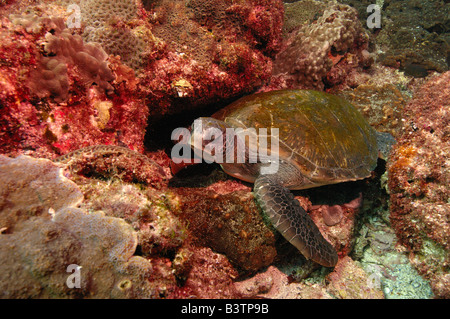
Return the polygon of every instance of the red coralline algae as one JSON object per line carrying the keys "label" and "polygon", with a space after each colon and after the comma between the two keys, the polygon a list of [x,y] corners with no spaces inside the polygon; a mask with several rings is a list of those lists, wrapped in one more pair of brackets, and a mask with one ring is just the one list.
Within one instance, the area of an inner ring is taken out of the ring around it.
{"label": "red coralline algae", "polygon": [[[6,16],[2,21],[2,41],[0,50],[2,57],[2,89],[0,99],[5,105],[2,109],[2,152],[11,155],[24,152],[50,158],[83,147],[96,144],[123,145],[142,152],[148,115],[159,119],[162,115],[202,106],[253,91],[270,77],[272,63],[271,58],[280,48],[283,13],[282,1],[276,0],[258,0],[231,3],[225,0],[186,3],[182,1],[160,1],[147,10],[131,1],[124,0],[118,5],[102,1],[77,2],[83,15],[81,28],[66,28],[62,16],[67,18],[66,1],[31,7],[28,15],[12,14],[20,11],[15,7],[2,8]],[[124,46],[139,51],[135,56],[123,51]],[[137,44],[122,43],[129,39],[135,39]],[[103,47],[88,42],[97,39]],[[139,78],[124,63],[133,67]],[[26,5],[20,0],[16,7]],[[108,56],[103,50],[113,54]]]}
{"label": "red coralline algae", "polygon": [[189,228],[194,236],[194,241],[212,248],[216,251],[224,254],[237,266],[241,269],[248,272],[254,272],[265,266],[269,265],[276,258],[275,239],[274,234],[265,224],[254,201],[253,195],[248,191],[236,191],[225,194],[221,194],[203,189],[185,188],[173,189],[179,198],[180,204],[179,210],[176,214],[182,219],[188,222]]}
{"label": "red coralline algae", "polygon": [[435,76],[419,89],[411,101],[407,104],[403,115],[404,127],[403,133],[392,151],[388,169],[389,179],[391,222],[402,245],[406,246],[411,252],[411,259],[418,270],[425,278],[430,279],[434,294],[439,297],[450,297],[449,291],[442,282],[448,280],[446,278],[450,263],[450,228],[448,223],[450,216],[449,188],[450,182],[450,162],[449,158],[450,150],[450,71],[439,76]]}
{"label": "red coralline algae", "polygon": [[281,30],[283,13],[282,2],[277,0],[239,1],[233,3],[225,0],[197,1],[181,1],[165,0],[157,3],[151,13],[152,33],[164,43],[164,49],[149,62],[142,84],[151,104],[150,114],[154,115],[179,112],[251,92],[263,84],[270,77],[272,62],[270,58],[279,50],[281,39]]}
{"label": "red coralline algae", "polygon": [[[284,7],[282,2],[269,0],[253,0],[249,1],[235,2],[232,6],[227,9],[227,13],[237,13],[243,18],[244,24],[248,29],[246,33],[250,40],[249,43],[254,43],[266,54],[272,57],[278,52],[282,45],[281,32],[283,21]],[[252,41],[251,37],[255,38]]]}
{"label": "red coralline algae", "polygon": [[191,256],[189,262],[191,267],[187,277],[182,287],[178,288],[170,297],[175,298],[232,298],[238,298],[240,295],[233,285],[234,280],[238,277],[238,273],[233,267],[225,256],[214,252],[208,248],[195,248],[191,250]]}
{"label": "red coralline algae", "polygon": [[166,176],[163,168],[150,158],[137,152],[124,147],[103,145],[96,145],[76,150],[55,159],[54,161],[61,164],[74,175],[97,176],[104,178],[111,176],[120,176],[120,179],[126,182],[138,182],[158,188],[165,186]]}
{"label": "red coralline algae", "polygon": [[[2,40],[0,44],[0,58],[1,62],[0,67],[0,121],[1,125],[0,130],[0,134],[2,153],[7,153],[16,151],[21,146],[27,148],[31,147],[31,144],[45,144],[45,139],[44,135],[45,127],[41,122],[40,115],[43,111],[38,107],[33,106],[29,101],[30,97],[29,90],[25,84],[30,73],[29,66],[37,63],[38,53],[38,49],[35,44],[35,35],[25,34],[21,37],[10,31],[14,26],[7,18],[2,18],[0,32]],[[45,109],[44,104],[40,107]],[[23,141],[28,139],[28,143]]]}
{"label": "red coralline algae", "polygon": [[[14,155],[24,153],[50,158],[90,145],[99,144],[124,144],[133,149],[142,151],[148,110],[142,98],[138,95],[134,74],[127,73],[127,67],[121,64],[119,60],[112,59],[112,64],[108,66],[103,62],[97,65],[97,70],[84,68],[84,61],[90,60],[87,52],[101,52],[101,48],[90,46],[84,46],[81,39],[70,35],[66,29],[62,29],[61,21],[44,18],[36,19],[39,33],[28,32],[22,26],[13,24],[10,20],[3,18],[1,32],[3,40],[0,44],[1,63],[0,99],[2,106],[0,110],[0,147],[2,153]],[[54,70],[62,70],[62,75],[67,86],[53,85],[43,88],[51,82],[39,80],[35,77],[54,78],[54,72],[41,69],[43,61]],[[62,30],[63,37],[59,38],[48,31],[55,29]],[[48,51],[41,51],[40,44],[45,39]],[[88,48],[86,52],[73,49],[73,46]],[[103,73],[109,81],[99,80]],[[53,52],[50,60],[44,55]],[[70,43],[70,50],[64,47],[66,43]],[[107,90],[101,89],[101,82]],[[114,89],[114,96],[108,95]],[[57,65],[52,67],[53,60]],[[93,68],[95,63],[89,63]],[[30,81],[35,84],[29,85]]]}
{"label": "red coralline algae", "polygon": [[305,203],[303,207],[307,210],[309,214],[324,236],[331,242],[338,252],[339,257],[348,255],[352,250],[354,242],[354,233],[356,220],[362,200],[362,193],[359,197],[346,204],[340,205],[311,205],[311,201],[303,199],[299,201]]}

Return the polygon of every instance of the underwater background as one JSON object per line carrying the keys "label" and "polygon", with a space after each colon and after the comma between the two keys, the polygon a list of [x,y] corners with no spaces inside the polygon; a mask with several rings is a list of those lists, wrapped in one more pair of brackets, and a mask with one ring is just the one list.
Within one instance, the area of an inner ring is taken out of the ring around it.
{"label": "underwater background", "polygon": [[[450,2],[446,0],[307,0],[293,1],[267,0],[60,0],[0,0],[0,298],[339,298],[450,298],[450,48]],[[336,267],[326,268],[306,259],[267,223],[253,199],[252,185],[226,175],[217,164],[192,166],[173,176],[171,169],[172,130],[190,125],[195,118],[212,114],[244,95],[282,89],[311,89],[338,95],[353,104],[376,130],[390,133],[397,141],[386,160],[381,160],[370,178],[294,192],[295,196],[340,257]]]}

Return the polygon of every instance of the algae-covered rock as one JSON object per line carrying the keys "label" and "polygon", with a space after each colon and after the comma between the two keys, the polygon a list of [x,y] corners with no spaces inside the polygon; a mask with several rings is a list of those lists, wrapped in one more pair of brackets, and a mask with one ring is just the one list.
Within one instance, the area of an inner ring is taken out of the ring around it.
{"label": "algae-covered rock", "polygon": [[3,234],[8,233],[12,233],[16,227],[20,227],[20,222],[35,216],[49,216],[49,211],[56,211],[65,207],[74,207],[83,201],[83,195],[75,183],[64,177],[63,171],[53,164],[50,160],[42,159],[36,159],[26,156],[20,156],[15,159],[0,155],[0,205],[1,209],[0,220],[0,226]]}
{"label": "algae-covered rock", "polygon": [[368,274],[354,261],[349,257],[347,256],[340,260],[334,271],[329,276],[330,283],[327,291],[337,298],[344,299],[356,299],[360,298],[365,299],[376,299],[385,298],[380,288],[370,284],[371,282]]}
{"label": "algae-covered rock", "polygon": [[226,255],[235,265],[246,271],[256,271],[271,264],[276,256],[275,241],[274,235],[264,222],[255,203],[253,195],[248,191],[238,191],[225,194],[219,194],[201,189],[187,188],[180,188],[175,191],[180,199],[180,208],[178,216],[184,220],[188,221],[189,228],[198,242]]}
{"label": "algae-covered rock", "polygon": [[450,84],[450,71],[431,79],[417,91],[414,97],[405,107],[403,132],[391,154],[388,170],[389,174],[390,208],[390,220],[402,245],[406,247],[412,252],[411,259],[421,275],[430,280],[435,295],[439,297],[449,297],[449,291],[445,284],[448,280],[450,257],[450,228],[448,223],[450,208],[449,190],[450,178],[450,162],[447,157],[450,152],[450,115],[449,110]]}

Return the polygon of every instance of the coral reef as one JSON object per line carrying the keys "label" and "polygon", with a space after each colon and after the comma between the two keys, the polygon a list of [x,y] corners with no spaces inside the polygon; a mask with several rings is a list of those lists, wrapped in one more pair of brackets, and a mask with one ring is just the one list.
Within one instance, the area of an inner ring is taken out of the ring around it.
{"label": "coral reef", "polygon": [[[97,144],[127,145],[131,149],[142,151],[148,115],[152,121],[157,121],[164,115],[201,107],[253,91],[271,76],[272,58],[280,48],[283,9],[281,0],[257,0],[232,3],[224,0],[198,2],[198,4],[181,1],[161,1],[148,8],[135,1],[76,1],[36,2],[31,6],[25,1],[18,1],[10,6],[2,7],[2,41],[0,49],[2,57],[2,89],[0,99],[6,106],[1,109],[2,133],[2,153],[13,155],[23,153],[50,158],[87,146]],[[69,26],[73,21],[68,4],[80,6],[80,27],[65,27],[64,18]],[[20,14],[26,5],[28,14]],[[185,37],[175,35],[188,31]],[[209,12],[215,12],[214,17],[209,17]],[[233,23],[223,23],[230,18]]]}
{"label": "coral reef", "polygon": [[[42,45],[44,50],[43,54],[49,56],[55,56],[51,58],[42,57],[40,63],[48,69],[51,64],[61,64],[61,62],[69,66],[76,67],[80,74],[82,82],[89,87],[94,83],[108,94],[111,94],[113,89],[110,82],[115,79],[114,75],[108,66],[106,61],[108,56],[99,45],[91,44],[85,44],[80,36],[71,34],[70,30],[65,27],[62,19],[56,19],[55,24],[59,26],[50,30],[53,32],[47,32],[45,36],[45,41]],[[31,76],[31,83],[36,84],[41,82],[40,76],[47,80],[52,75],[47,75],[45,69],[40,71],[39,66]],[[42,94],[47,88],[48,83],[43,82],[42,85],[32,89],[42,99]],[[57,102],[67,100],[52,92],[51,92]],[[60,94],[64,94],[67,98],[67,92],[62,91]],[[59,68],[55,67],[55,74]],[[50,90],[53,87],[49,86]]]}
{"label": "coral reef", "polygon": [[450,71],[431,79],[417,91],[414,97],[406,106],[403,114],[404,122],[403,132],[392,152],[388,169],[389,175],[388,185],[391,196],[391,221],[401,244],[409,248],[412,254],[411,258],[412,262],[422,276],[430,280],[435,295],[439,297],[449,297],[448,283],[450,240],[449,236],[450,232],[448,221],[450,209],[448,186],[450,182],[448,154],[450,153],[449,132],[450,122],[449,109],[450,85]]}
{"label": "coral reef", "polygon": [[370,275],[367,273],[354,261],[350,257],[346,256],[338,262],[333,272],[327,275],[319,274],[316,281],[311,281],[291,282],[288,275],[278,267],[271,266],[264,272],[262,272],[248,279],[238,281],[234,284],[238,292],[244,297],[249,298],[253,298],[257,297],[279,299],[330,299],[334,298],[343,299],[359,298],[370,299],[379,299],[384,297],[380,287],[370,286]]}
{"label": "coral reef", "polygon": [[139,72],[145,64],[145,51],[147,48],[145,41],[145,37],[139,37],[134,34],[132,30],[124,27],[120,28],[104,27],[100,27],[93,30],[89,31],[85,37],[86,41],[91,42],[100,43],[102,47],[107,53],[120,57],[124,64]]}
{"label": "coral reef", "polygon": [[272,85],[278,88],[309,88],[322,89],[326,86],[333,86],[339,84],[345,79],[345,75],[349,73],[356,67],[370,65],[370,55],[367,50],[368,46],[368,37],[358,19],[355,9],[345,5],[336,4],[327,8],[319,19],[313,24],[303,26],[299,31],[295,32],[290,44],[281,52],[277,56],[274,62]]}
{"label": "coral reef", "polygon": [[398,89],[396,85],[390,83],[381,85],[371,84],[362,84],[351,90],[341,91],[339,94],[354,105],[364,116],[368,121],[370,125],[378,131],[385,132],[389,132],[392,136],[396,137],[400,135],[402,131],[403,125],[401,118],[405,106],[409,98],[405,93]]}
{"label": "coral reef", "polygon": [[102,0],[98,1],[86,0],[58,0],[56,1],[41,1],[42,5],[34,7],[37,12],[43,12],[50,16],[56,15],[66,18],[68,27],[77,31],[82,37],[85,42],[95,42],[101,45],[107,54],[120,55],[123,63],[138,72],[144,64],[146,43],[144,43],[147,39],[146,35],[134,33],[136,25],[131,22],[138,20],[138,6],[136,1],[127,0],[114,2]]}
{"label": "coral reef", "polygon": [[359,209],[362,203],[362,194],[360,193],[358,197],[347,203],[340,205],[319,205],[309,206],[307,210],[314,222],[318,226],[322,233],[326,234],[328,239],[337,250],[340,257],[348,255],[352,249],[354,243],[353,234],[355,230],[355,223],[358,212],[359,214]]}
{"label": "coral reef", "polygon": [[172,212],[177,204],[177,200],[171,193],[166,190],[157,191],[153,189],[147,190],[142,190],[138,185],[125,183],[117,179],[105,181],[84,179],[76,181],[85,196],[85,200],[80,207],[89,211],[101,209],[107,216],[121,218],[133,226],[137,233],[138,238],[140,255],[154,259],[159,259],[160,256],[175,255],[184,245],[185,241],[189,242],[190,233],[185,223]]}
{"label": "coral reef", "polygon": [[[25,156],[19,156],[15,160],[1,155],[0,168],[0,176],[2,183],[1,187],[2,209],[2,213],[0,219],[2,234],[14,232],[16,226],[22,221],[32,217],[44,214],[48,214],[50,209],[54,211],[67,207],[75,207],[83,200],[83,195],[75,184],[62,175],[62,171],[57,168],[51,161],[42,159],[35,159]],[[25,213],[16,215],[15,212],[23,210]],[[6,204],[8,201],[12,203],[11,208]]]}
{"label": "coral reef", "polygon": [[238,277],[238,273],[232,266],[225,256],[215,253],[210,248],[201,248],[193,251],[192,256],[189,261],[191,268],[182,288],[177,292],[179,297],[214,298],[238,298],[240,295],[233,285],[233,281]]}
{"label": "coral reef", "polygon": [[154,40],[150,32],[146,32],[141,25],[132,22],[137,21],[139,17],[138,12],[139,7],[136,2],[132,0],[114,1],[101,0],[73,1],[62,0],[58,2],[63,6],[72,5],[77,4],[80,9],[80,20],[84,27],[83,38],[85,41],[99,43],[108,54],[120,56],[122,62],[137,72],[141,72],[146,63],[146,51],[148,47]]}
{"label": "coral reef", "polygon": [[[1,298],[436,298],[450,298],[449,160],[449,72],[439,75],[434,73],[448,70],[448,2],[440,0],[384,1],[381,30],[365,30],[368,0],[315,1],[247,0],[168,0],[146,1],[68,0],[0,1],[0,290]],[[211,113],[234,98],[255,91],[283,88],[310,88],[329,91],[352,102],[377,130],[391,133],[400,141],[391,152],[385,175],[383,161],[369,179],[294,192],[297,199],[339,253],[339,262],[333,270],[308,261],[265,222],[255,204],[250,184],[229,177],[217,165],[190,167],[175,177],[170,174],[169,139],[161,128],[171,130],[179,116],[188,121],[188,111]]]}
{"label": "coral reef", "polygon": [[[225,298],[240,297],[232,283],[239,275],[226,257],[206,248],[198,248],[190,245],[187,239],[189,232],[167,208],[176,205],[177,199],[161,198],[161,193],[151,189],[144,191],[131,184],[75,177],[78,186],[63,176],[63,170],[48,160],[21,156],[15,159],[0,156],[2,208],[4,207],[0,221],[0,253],[2,257],[2,297],[7,298],[164,298],[168,297]],[[71,265],[80,271],[78,281],[73,277]],[[166,257],[171,250],[174,258]],[[134,255],[138,248],[141,256]]]}
{"label": "coral reef", "polygon": [[286,37],[291,33],[298,30],[306,24],[310,24],[316,20],[317,16],[321,16],[325,10],[327,6],[324,1],[306,0],[303,0],[290,3],[284,3],[285,12],[284,16],[283,31],[283,35]]}
{"label": "coral reef", "polygon": [[331,299],[333,298],[326,290],[324,286],[314,283],[290,283],[288,276],[275,266],[269,266],[267,270],[256,275],[246,280],[238,281],[234,284],[238,292],[245,298],[259,298],[282,299]]}
{"label": "coral reef", "polygon": [[67,4],[78,4],[80,7],[80,11],[82,20],[89,28],[100,28],[116,20],[128,21],[138,17],[137,13],[138,7],[135,0],[121,0],[112,2],[107,0],[94,0],[80,1],[64,0],[60,3]]}
{"label": "coral reef", "polygon": [[89,88],[94,82],[101,89],[111,94],[112,88],[110,82],[114,80],[114,76],[106,63],[107,55],[100,46],[93,44],[84,44],[82,38],[78,35],[73,35],[69,29],[65,27],[64,19],[60,18],[51,19],[49,18],[41,18],[31,13],[24,16],[13,15],[9,16],[13,23],[24,26],[27,32],[41,31],[44,28],[48,30],[42,43],[43,51],[36,68],[31,74],[29,83],[32,93],[37,95],[40,98],[51,96],[56,102],[61,102],[66,101],[68,97],[69,83],[67,72],[68,67],[76,68],[82,81]]}

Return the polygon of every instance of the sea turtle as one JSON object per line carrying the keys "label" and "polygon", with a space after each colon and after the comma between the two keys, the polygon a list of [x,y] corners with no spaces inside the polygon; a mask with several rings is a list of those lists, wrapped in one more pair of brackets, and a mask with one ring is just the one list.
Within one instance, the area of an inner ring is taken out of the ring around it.
{"label": "sea turtle", "polygon": [[[216,113],[209,118],[199,118],[191,128],[191,136],[190,143],[195,152],[203,157],[213,158],[219,149],[211,147],[211,127],[220,130],[224,142],[221,147],[224,155],[232,150],[237,152],[239,147],[245,147],[245,163],[238,163],[235,155],[232,162],[221,163],[223,170],[230,175],[254,184],[254,195],[263,212],[278,231],[307,258],[327,267],[332,267],[337,263],[338,257],[336,250],[322,235],[310,217],[294,198],[290,190],[306,189],[323,185],[368,178],[376,165],[380,147],[394,142],[393,138],[385,133],[377,133],[350,103],[341,98],[327,93],[309,90],[279,90],[245,96]],[[278,133],[261,149],[262,134],[256,142],[249,137],[256,132],[261,132],[260,128],[278,128]],[[273,157],[258,157],[258,162],[250,162],[250,154],[263,154],[262,150]],[[263,167],[267,168],[277,160],[277,171],[263,173]],[[232,145],[229,132],[234,132],[235,136]],[[277,141],[279,145],[278,150],[270,149]],[[194,142],[196,138],[202,140],[200,144]]]}

